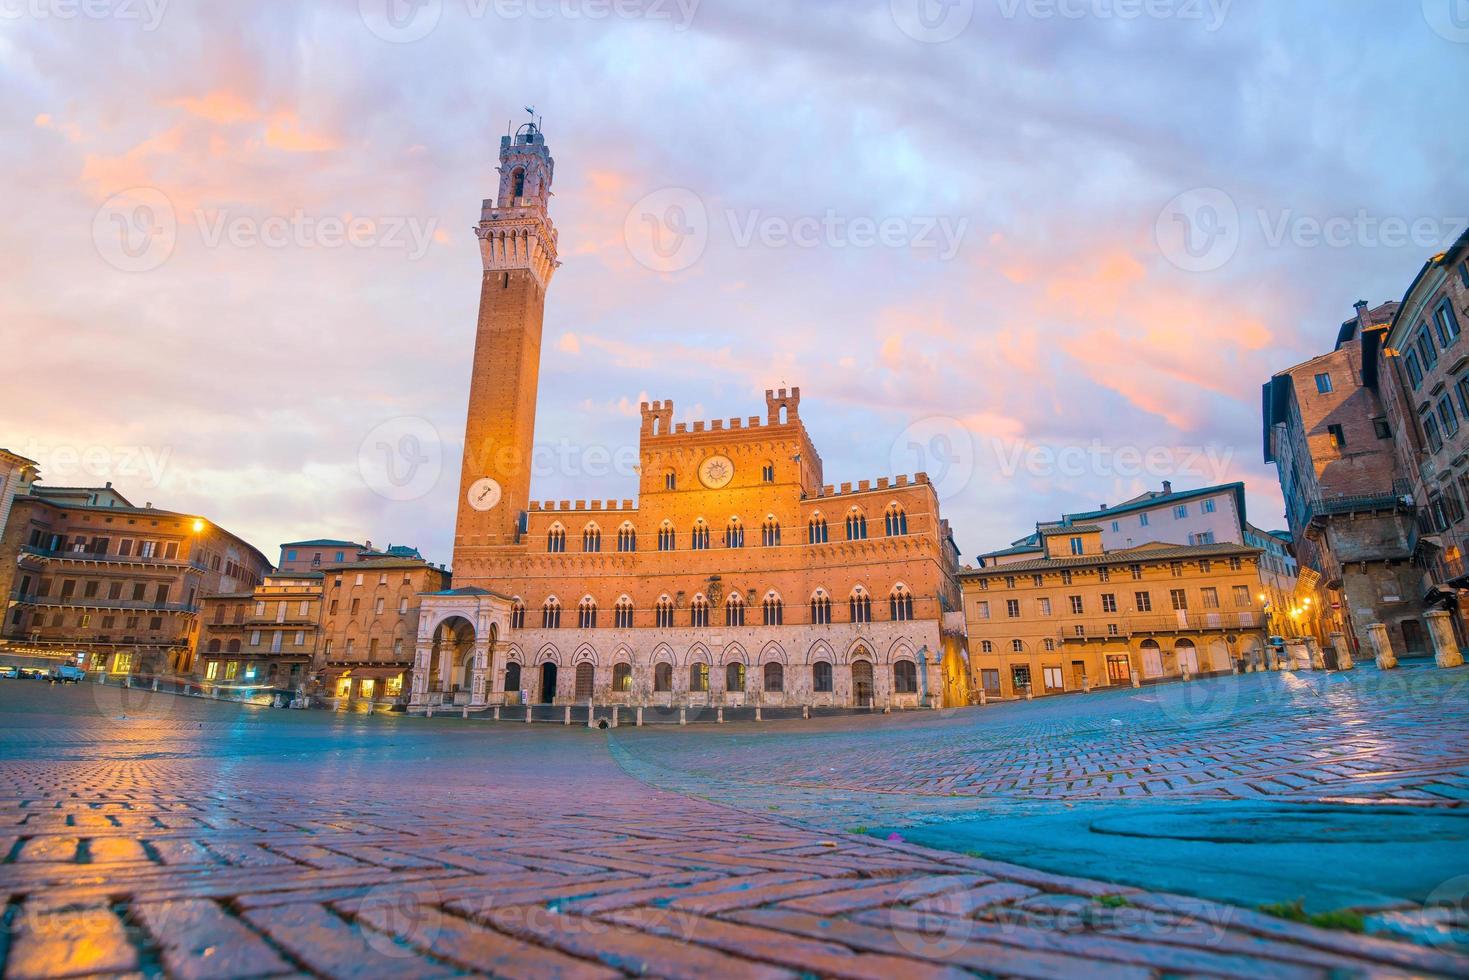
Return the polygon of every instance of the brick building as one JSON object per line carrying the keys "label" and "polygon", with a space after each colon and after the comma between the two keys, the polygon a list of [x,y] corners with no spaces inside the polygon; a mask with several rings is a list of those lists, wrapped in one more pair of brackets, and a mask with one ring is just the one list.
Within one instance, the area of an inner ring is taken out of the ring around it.
{"label": "brick building", "polygon": [[254,589],[203,597],[201,605],[201,621],[194,672],[207,684],[228,688],[272,689],[291,698],[297,696],[309,678],[319,642],[323,574],[319,572],[277,572],[268,574]]}
{"label": "brick building", "polygon": [[[1401,471],[1418,506],[1416,533],[1409,538],[1413,557],[1425,572],[1417,597],[1428,607],[1459,608],[1460,590],[1469,583],[1465,554],[1469,546],[1469,524],[1465,524],[1469,501],[1469,342],[1462,338],[1462,328],[1469,319],[1469,234],[1467,230],[1450,250],[1427,261],[1412,282],[1376,347],[1364,351],[1364,363],[1381,395]],[[1463,640],[1462,620],[1457,618],[1459,637]]]}
{"label": "brick building", "polygon": [[38,465],[34,461],[0,447],[0,540],[2,540],[12,506],[15,497],[29,492],[29,487],[39,476]]}
{"label": "brick building", "polygon": [[278,572],[304,572],[319,571],[327,567],[384,559],[421,559],[421,555],[415,547],[389,545],[387,549],[379,551],[374,549],[370,540],[360,544],[355,542],[335,539],[315,539],[282,544]]}
{"label": "brick building", "polygon": [[451,573],[418,557],[379,557],[325,568],[322,574],[323,604],[320,647],[316,666],[322,696],[336,707],[364,709],[398,707],[406,704],[424,595],[444,593],[450,587]]}
{"label": "brick building", "polygon": [[990,698],[1011,698],[1230,672],[1237,667],[1265,667],[1266,618],[1258,598],[1260,550],[1236,543],[1181,545],[1154,543],[1116,550],[1104,548],[1102,525],[1064,523],[1037,527],[1038,552],[1034,557],[960,572],[969,651],[981,690]]}
{"label": "brick building", "polygon": [[962,701],[968,679],[959,634],[944,635],[944,614],[960,612],[956,552],[932,485],[922,476],[830,485],[800,416],[800,390],[768,391],[762,417],[676,423],[671,401],[642,405],[640,500],[531,501],[530,470],[545,295],[557,267],[557,235],[547,210],[555,167],[540,130],[530,124],[502,141],[499,198],[484,201],[478,230],[483,271],[454,556],[456,590],[425,598],[413,677],[413,705],[460,704],[477,707],[528,693],[538,703],[621,701],[656,704],[903,705]]}
{"label": "brick building", "polygon": [[0,547],[0,594],[8,597],[0,643],[11,656],[76,661],[90,669],[117,674],[159,675],[189,673],[198,633],[200,601],[204,595],[253,588],[270,568],[267,558],[248,543],[200,516],[135,506],[109,484],[100,488],[49,488],[35,484],[14,500]]}
{"label": "brick building", "polygon": [[1387,625],[1396,647],[1413,655],[1428,652],[1421,612],[1421,570],[1413,564],[1414,502],[1395,446],[1395,429],[1379,389],[1376,354],[1399,306],[1391,301],[1373,309],[1361,301],[1354,317],[1341,325],[1334,349],[1275,375],[1263,390],[1265,460],[1276,464],[1302,575],[1319,582],[1316,601],[1303,609],[1319,642],[1329,643],[1331,632],[1344,632],[1355,656],[1370,648],[1366,627],[1378,621]]}

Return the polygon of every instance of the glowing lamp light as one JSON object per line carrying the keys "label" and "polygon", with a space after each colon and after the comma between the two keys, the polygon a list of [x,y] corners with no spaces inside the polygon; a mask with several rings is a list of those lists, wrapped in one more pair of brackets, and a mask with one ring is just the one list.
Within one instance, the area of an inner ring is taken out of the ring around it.
{"label": "glowing lamp light", "polygon": [[203,531],[205,527],[205,522],[201,519],[194,519],[192,526],[193,533],[199,533]]}

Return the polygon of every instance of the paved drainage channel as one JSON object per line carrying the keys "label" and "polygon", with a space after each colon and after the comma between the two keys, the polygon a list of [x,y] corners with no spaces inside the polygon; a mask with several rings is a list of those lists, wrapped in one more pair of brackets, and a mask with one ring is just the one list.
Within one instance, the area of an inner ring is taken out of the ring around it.
{"label": "paved drainage channel", "polygon": [[1365,928],[1420,942],[1469,950],[1469,924],[1464,915],[1469,894],[1469,812],[1389,806],[1321,805],[1224,801],[1185,803],[1099,803],[998,805],[921,824],[866,829],[876,837],[895,835],[910,843],[1005,861],[1041,870],[1221,901],[1249,908],[1298,906],[1305,914],[1366,910]]}

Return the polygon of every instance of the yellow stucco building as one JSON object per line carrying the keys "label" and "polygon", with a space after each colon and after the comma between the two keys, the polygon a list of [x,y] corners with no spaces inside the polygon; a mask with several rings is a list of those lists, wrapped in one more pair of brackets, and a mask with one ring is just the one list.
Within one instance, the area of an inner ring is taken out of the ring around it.
{"label": "yellow stucco building", "polygon": [[1122,550],[1104,550],[1100,526],[1040,525],[1041,556],[959,573],[975,690],[992,699],[1033,696],[1230,672],[1238,665],[1263,665],[1266,636],[1258,570],[1260,550],[1239,544],[1178,545],[1148,544]]}

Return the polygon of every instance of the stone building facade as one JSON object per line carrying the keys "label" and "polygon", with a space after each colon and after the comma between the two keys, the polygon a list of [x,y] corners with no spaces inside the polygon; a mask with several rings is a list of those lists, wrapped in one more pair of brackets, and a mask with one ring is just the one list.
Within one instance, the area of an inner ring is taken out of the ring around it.
{"label": "stone building facade", "polygon": [[48,488],[33,484],[25,495],[15,497],[0,548],[0,594],[8,597],[0,643],[13,656],[77,662],[89,669],[121,675],[189,674],[197,640],[201,599],[206,595],[254,588],[271,567],[265,556],[246,542],[202,517],[134,505],[109,485],[101,488]]}
{"label": "stone building facade", "polygon": [[1334,350],[1276,374],[1264,388],[1265,459],[1276,464],[1301,573],[1319,584],[1312,614],[1318,641],[1327,643],[1332,632],[1343,632],[1355,659],[1372,649],[1367,627],[1374,623],[1386,623],[1396,650],[1426,654],[1429,645],[1421,616],[1422,570],[1413,563],[1414,503],[1395,445],[1396,431],[1380,393],[1375,356],[1399,306],[1390,302],[1373,309],[1361,302],[1354,317],[1342,324]]}
{"label": "stone building facade", "polygon": [[1104,548],[1102,526],[1064,523],[1037,528],[1041,551],[1035,558],[961,571],[968,645],[979,686],[986,698],[1009,698],[1055,694],[1229,672],[1235,669],[1263,669],[1266,664],[1266,620],[1258,595],[1260,550],[1239,544],[1174,545],[1157,543],[1117,550]]}
{"label": "stone building facade", "polygon": [[265,575],[263,582],[252,590],[207,596],[201,602],[201,620],[194,670],[207,687],[269,689],[293,698],[300,694],[309,677],[319,643],[322,585],[322,572],[276,572]]}
{"label": "stone building facade", "polygon": [[0,447],[0,540],[2,540],[15,496],[27,494],[30,486],[39,476],[38,465],[35,461]]}
{"label": "stone building facade", "polygon": [[558,264],[555,231],[547,210],[555,167],[539,129],[530,125],[502,141],[499,198],[483,204],[479,229],[483,275],[454,554],[455,590],[424,599],[413,678],[413,705],[423,709],[448,703],[477,708],[504,701],[746,705],[933,705],[963,701],[968,680],[959,632],[944,633],[944,614],[960,612],[957,555],[933,488],[924,475],[832,485],[824,483],[822,462],[800,417],[800,389],[767,391],[763,416],[675,423],[672,401],[641,406],[639,500],[531,501],[530,470],[545,295]]}
{"label": "stone building facade", "polygon": [[1419,642],[1395,648],[1397,653],[1409,655],[1434,653],[1440,662],[1454,663],[1459,655],[1444,640],[1462,648],[1467,636],[1465,599],[1469,597],[1469,523],[1465,523],[1469,505],[1469,343],[1462,334],[1469,317],[1469,234],[1467,230],[1449,250],[1428,260],[1414,278],[1377,345],[1363,347],[1364,372],[1370,376],[1382,400],[1401,471],[1416,507],[1416,522],[1405,542],[1420,573],[1412,599],[1422,612],[1422,621],[1413,631]]}
{"label": "stone building facade", "polygon": [[390,708],[406,706],[409,690],[408,675],[413,667],[424,595],[441,593],[450,586],[450,573],[419,558],[378,557],[324,568],[318,583],[323,600],[316,668],[320,695],[333,707],[359,709]]}

